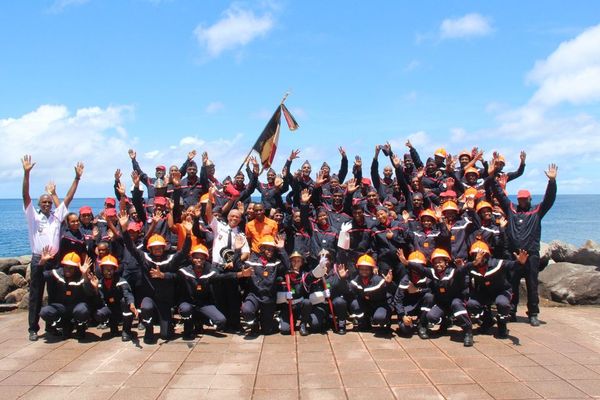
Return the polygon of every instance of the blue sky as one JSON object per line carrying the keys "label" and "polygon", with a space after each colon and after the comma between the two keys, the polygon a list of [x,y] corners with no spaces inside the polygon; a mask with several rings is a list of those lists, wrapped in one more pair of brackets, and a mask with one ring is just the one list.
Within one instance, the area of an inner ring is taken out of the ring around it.
{"label": "blue sky", "polygon": [[279,169],[292,147],[317,166],[325,159],[335,168],[339,165],[338,146],[343,145],[351,156],[359,154],[369,163],[374,145],[388,140],[401,152],[408,137],[425,157],[441,144],[454,153],[477,144],[488,152],[499,150],[506,154],[509,169],[516,166],[521,148],[529,152],[526,176],[508,186],[511,193],[524,186],[539,194],[545,187],[544,169],[549,162],[558,162],[560,193],[598,193],[599,176],[594,167],[600,159],[600,25],[600,4],[592,1],[567,5],[563,2],[423,2],[414,5],[397,2],[302,2],[280,1],[246,2],[59,0],[55,1],[0,2],[0,136],[5,139],[4,157],[0,158],[0,198],[19,198],[22,173],[19,156],[30,152],[38,163],[34,171],[32,193],[37,193],[48,179],[55,179],[62,194],[67,189],[75,162],[82,159],[87,166],[79,195],[96,197],[110,194],[114,168],[131,169],[126,149],[135,148],[142,166],[151,172],[156,164],[179,164],[190,149],[208,150],[221,178],[234,172],[287,89],[293,92],[286,103],[302,127],[296,132],[283,131],[275,166]]}

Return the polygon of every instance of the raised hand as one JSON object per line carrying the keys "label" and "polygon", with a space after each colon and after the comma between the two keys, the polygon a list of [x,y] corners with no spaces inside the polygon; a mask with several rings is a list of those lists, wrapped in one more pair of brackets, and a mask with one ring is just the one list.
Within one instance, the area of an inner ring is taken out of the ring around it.
{"label": "raised hand", "polygon": [[310,191],[306,188],[302,190],[300,200],[302,204],[308,204],[311,198],[311,194]]}
{"label": "raised hand", "polygon": [[124,197],[126,194],[126,189],[124,185],[120,182],[119,182],[116,187],[117,191],[119,194],[120,198]]}
{"label": "raised hand", "polygon": [[505,189],[508,181],[508,175],[504,174],[502,175],[497,177],[497,181],[501,188],[504,189]]}
{"label": "raised hand", "polygon": [[521,164],[524,164],[526,160],[526,153],[525,151],[521,151],[520,154],[520,160]]}
{"label": "raised hand", "polygon": [[316,176],[315,185],[315,187],[319,187],[326,183],[327,181],[327,180],[324,176],[323,172],[321,171],[319,171]]}
{"label": "raised hand", "polygon": [[53,196],[56,195],[56,186],[54,182],[53,181],[49,181],[45,187],[45,192]]}
{"label": "raised hand", "polygon": [[474,264],[475,266],[479,266],[482,265],[485,257],[485,253],[481,251],[478,251],[476,255],[474,260]]}
{"label": "raised hand", "polygon": [[202,160],[202,164],[205,166],[207,165],[209,160],[208,155],[207,151],[203,152],[201,156]]}
{"label": "raised hand", "polygon": [[410,149],[414,148],[413,147],[410,141],[411,140],[407,140],[405,144],[406,147]]}
{"label": "raised hand", "polygon": [[447,191],[448,190],[453,190],[453,189],[455,185],[455,179],[451,177],[447,177],[445,181]]}
{"label": "raised hand", "polygon": [[406,258],[402,249],[398,249],[396,252],[396,254],[402,265],[403,264],[404,266],[408,265],[408,261]]}
{"label": "raised hand", "polygon": [[80,179],[83,173],[84,169],[84,165],[82,162],[78,162],[74,168],[75,172],[76,179]]}
{"label": "raised hand", "polygon": [[126,210],[121,210],[118,216],[119,223],[123,230],[123,231],[127,230],[127,226],[129,222],[129,216]]}
{"label": "raised hand", "polygon": [[277,234],[274,236],[276,247],[280,249],[283,249],[285,245],[285,240],[281,239],[279,234]]}
{"label": "raised hand", "polygon": [[92,261],[90,257],[86,256],[83,263],[81,264],[79,268],[82,275],[82,277],[89,277],[88,274],[92,265]]}
{"label": "raised hand", "polygon": [[394,155],[392,159],[393,165],[395,168],[399,168],[401,166],[401,162],[400,158],[396,155]]}
{"label": "raised hand", "polygon": [[191,234],[193,226],[193,225],[191,221],[185,220],[187,221],[183,221],[182,224],[183,228],[185,229],[188,234]]}
{"label": "raised hand", "polygon": [[53,249],[50,245],[46,245],[42,250],[41,256],[39,264],[44,266],[47,262],[53,258],[55,253]]}
{"label": "raised hand", "polygon": [[508,220],[503,216],[501,216],[498,221],[499,225],[501,228],[505,228],[508,224]]}
{"label": "raised hand", "polygon": [[342,157],[346,157],[346,152],[344,148],[340,146],[338,149],[339,152]]}
{"label": "raised hand", "polygon": [[550,164],[547,171],[545,171],[545,173],[549,180],[555,180],[557,175],[558,170],[558,166],[556,164],[552,163],[553,164]]}
{"label": "raised hand", "polygon": [[410,218],[410,214],[407,210],[403,210],[402,213],[402,217],[405,223],[407,223],[408,222]]}
{"label": "raised hand", "polygon": [[120,169],[116,169],[114,176],[114,177],[116,181],[120,181],[120,180],[122,176],[121,170]]}
{"label": "raised hand", "polygon": [[171,181],[172,183],[175,187],[179,187],[181,184],[181,173],[178,169],[177,171],[174,171],[170,176]]}
{"label": "raised hand", "polygon": [[377,158],[381,150],[381,144],[380,146],[379,144],[375,146],[375,154],[374,158]]}
{"label": "raised hand", "polygon": [[419,180],[420,180],[424,177],[425,173],[425,171],[424,167],[419,167],[421,168],[417,169],[417,173],[416,175]]}
{"label": "raised hand", "polygon": [[522,265],[525,265],[527,261],[528,257],[528,252],[522,249],[517,253],[513,253],[513,255],[518,263]]}
{"label": "raised hand", "polygon": [[354,167],[356,168],[360,168],[362,165],[362,160],[360,156],[356,155],[355,158]]}
{"label": "raised hand", "polygon": [[300,150],[298,149],[296,150],[292,150],[290,155],[288,159],[290,161],[294,160],[295,159],[299,158]]}
{"label": "raised hand", "polygon": [[234,250],[240,250],[245,246],[246,242],[246,238],[242,235],[236,235],[234,243]]}
{"label": "raised hand", "polygon": [[30,172],[30,170],[36,165],[32,161],[31,155],[25,155],[21,160],[24,172],[26,173]]}
{"label": "raised hand", "polygon": [[129,149],[128,151],[129,157],[133,160],[137,159],[136,158],[136,151],[132,149]]}
{"label": "raised hand", "polygon": [[157,209],[156,209],[153,214],[152,217],[152,223],[155,224],[156,224],[161,221],[163,216],[161,211]]}
{"label": "raised hand", "polygon": [[193,160],[193,159],[196,155],[197,153],[195,149],[191,151],[188,154],[188,159],[189,161]]}
{"label": "raised hand", "polygon": [[140,183],[140,176],[138,172],[134,170],[131,174],[132,180],[135,187],[138,187]]}
{"label": "raised hand", "polygon": [[353,193],[358,189],[358,185],[356,183],[356,179],[353,178],[349,180],[347,184],[347,190],[349,194]]}

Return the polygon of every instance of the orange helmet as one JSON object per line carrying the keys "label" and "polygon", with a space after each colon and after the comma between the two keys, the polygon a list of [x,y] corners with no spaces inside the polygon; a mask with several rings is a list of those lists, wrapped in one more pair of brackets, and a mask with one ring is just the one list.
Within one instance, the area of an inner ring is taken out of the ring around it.
{"label": "orange helmet", "polygon": [[104,256],[100,261],[100,265],[101,267],[106,266],[113,266],[118,268],[119,264],[118,265],[118,261],[114,256],[110,255],[106,255],[108,256]]}
{"label": "orange helmet", "polygon": [[440,148],[436,149],[434,154],[435,156],[439,156],[445,158],[446,158],[447,154],[446,150],[443,148]]}
{"label": "orange helmet", "polygon": [[365,255],[360,256],[357,261],[356,264],[357,267],[362,266],[368,266],[372,268],[376,267],[376,264],[374,258],[369,255],[365,254]]}
{"label": "orange helmet", "polygon": [[451,258],[449,254],[446,250],[440,248],[436,248],[433,252],[431,256],[431,258],[432,262],[435,258],[444,258],[448,260],[451,260]]}
{"label": "orange helmet", "polygon": [[469,197],[476,197],[478,193],[477,189],[473,188],[470,187],[465,190],[464,195],[466,198]]}
{"label": "orange helmet", "polygon": [[65,255],[61,261],[61,264],[69,266],[80,267],[81,263],[81,259],[79,255],[74,252],[70,252]]}
{"label": "orange helmet", "polygon": [[200,203],[208,203],[209,201],[209,193],[207,193],[203,194],[200,198]]}
{"label": "orange helmet", "polygon": [[408,262],[410,262],[420,264],[427,264],[427,260],[425,255],[422,252],[418,251],[414,251],[412,252],[411,252],[408,258]]}
{"label": "orange helmet", "polygon": [[263,236],[260,242],[259,247],[267,246],[271,246],[275,247],[276,245],[274,237],[270,235],[267,235]]}
{"label": "orange helmet", "polygon": [[488,202],[484,201],[480,201],[477,205],[476,208],[476,212],[478,213],[483,209],[488,208],[493,209],[492,205]]}
{"label": "orange helmet", "polygon": [[428,217],[426,216],[433,218],[436,222],[438,219],[436,214],[433,210],[429,209],[424,209],[419,215],[419,219],[421,219],[424,217]]}
{"label": "orange helmet", "polygon": [[482,252],[489,255],[491,254],[489,247],[485,242],[478,240],[473,243],[470,248],[470,252],[468,253],[472,254],[470,255]]}
{"label": "orange helmet", "polygon": [[203,254],[207,257],[210,255],[206,246],[202,244],[198,244],[194,246],[193,247],[190,252],[190,255],[197,254]]}
{"label": "orange helmet", "polygon": [[148,242],[147,247],[160,246],[166,246],[166,240],[161,235],[157,234],[153,234],[149,239]]}
{"label": "orange helmet", "polygon": [[479,171],[478,169],[473,167],[470,167],[466,169],[465,168],[464,175],[470,174],[468,173],[473,173],[479,176]]}
{"label": "orange helmet", "polygon": [[497,161],[500,162],[505,163],[503,164],[507,163],[505,161],[505,157],[503,155],[499,154],[497,158]]}
{"label": "orange helmet", "polygon": [[468,156],[471,160],[472,156],[471,152],[466,150],[462,150],[459,154],[458,156],[459,158],[464,156]]}
{"label": "orange helmet", "polygon": [[444,203],[442,207],[442,212],[449,211],[454,211],[458,212],[459,210],[458,206],[455,202],[451,201],[448,201]]}

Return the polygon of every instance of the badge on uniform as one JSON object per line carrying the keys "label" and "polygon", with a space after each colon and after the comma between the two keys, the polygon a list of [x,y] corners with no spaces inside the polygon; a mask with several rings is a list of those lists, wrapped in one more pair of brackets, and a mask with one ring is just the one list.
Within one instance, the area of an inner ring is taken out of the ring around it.
{"label": "badge on uniform", "polygon": [[451,237],[451,241],[455,241],[455,237],[453,234]]}
{"label": "badge on uniform", "polygon": [[66,296],[71,296],[72,294],[73,293],[69,290],[68,289],[65,293]]}
{"label": "badge on uniform", "polygon": [[490,286],[491,284],[491,282],[490,281],[486,281],[485,284],[485,286]]}
{"label": "badge on uniform", "polygon": [[115,300],[114,297],[111,297],[108,299],[109,303],[114,303]]}
{"label": "badge on uniform", "polygon": [[439,289],[440,293],[445,293],[446,291],[447,290],[443,287],[440,287]]}
{"label": "badge on uniform", "polygon": [[198,291],[202,291],[202,285],[198,284],[196,287],[197,292]]}
{"label": "badge on uniform", "polygon": [[370,300],[370,297],[369,296],[365,296],[366,301],[367,300]]}
{"label": "badge on uniform", "polygon": [[263,273],[263,276],[266,277],[270,274],[269,273],[266,269]]}
{"label": "badge on uniform", "polygon": [[426,241],[423,245],[423,247],[428,248],[429,247],[429,243],[427,242]]}

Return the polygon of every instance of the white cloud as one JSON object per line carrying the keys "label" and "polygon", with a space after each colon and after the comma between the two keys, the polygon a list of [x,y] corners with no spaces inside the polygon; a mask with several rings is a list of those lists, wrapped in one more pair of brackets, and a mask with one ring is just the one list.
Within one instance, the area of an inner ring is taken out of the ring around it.
{"label": "white cloud", "polygon": [[467,136],[468,136],[466,131],[462,128],[453,128],[450,130],[451,136],[451,141],[454,142],[461,142],[466,140]]}
{"label": "white cloud", "polygon": [[16,197],[14,186],[22,177],[22,170],[19,159],[25,154],[31,154],[36,165],[32,174],[32,195],[40,189],[47,180],[54,179],[59,184],[70,183],[73,175],[73,167],[77,161],[84,161],[86,167],[83,181],[96,182],[108,182],[112,180],[112,171],[119,167],[114,154],[127,154],[127,150],[134,141],[128,138],[124,125],[134,110],[128,106],[110,106],[106,108],[94,107],[79,109],[73,114],[63,105],[42,105],[35,110],[19,117],[0,119],[0,135],[3,139],[3,152],[8,156],[0,158],[0,197]]}
{"label": "white cloud", "polygon": [[440,26],[440,38],[445,39],[464,38],[468,37],[485,36],[491,33],[493,30],[490,19],[479,14],[475,13],[470,13],[458,18],[450,18],[443,20]]}
{"label": "white cloud", "polygon": [[531,100],[532,104],[539,104],[543,106],[553,106],[563,102],[574,104],[584,104],[600,100],[600,45],[600,24],[586,30],[575,38],[561,43],[557,49],[544,60],[537,61],[534,68],[528,75],[528,81],[537,84],[539,88]]}
{"label": "white cloud", "polygon": [[193,32],[198,42],[205,50],[209,57],[218,57],[222,52],[244,46],[259,37],[263,37],[274,27],[274,19],[268,11],[262,15],[258,16],[251,10],[244,9],[240,6],[234,4],[224,11],[223,18],[207,28],[199,24]]}
{"label": "white cloud", "polygon": [[421,62],[420,61],[415,59],[416,60],[412,60],[405,66],[404,71],[409,72],[414,70],[418,68],[421,64]]}
{"label": "white cloud", "polygon": [[205,112],[209,114],[215,114],[224,109],[224,104],[219,101],[215,101],[208,104],[205,109]]}

